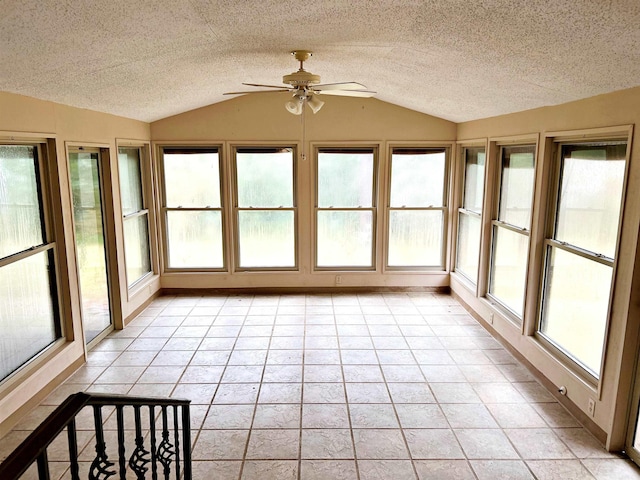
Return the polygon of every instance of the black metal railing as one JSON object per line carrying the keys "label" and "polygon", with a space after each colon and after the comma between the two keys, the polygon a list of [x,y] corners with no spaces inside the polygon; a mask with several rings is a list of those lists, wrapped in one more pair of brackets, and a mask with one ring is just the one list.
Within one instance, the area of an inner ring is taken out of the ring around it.
{"label": "black metal railing", "polygon": [[[115,479],[192,480],[189,400],[151,398],[116,395],[94,394],[80,392],[70,396],[53,412],[0,464],[0,480],[17,480],[36,463],[39,480],[50,480],[50,463],[47,450],[66,428],[69,464],[67,478],[97,480]],[[95,452],[90,449],[90,443],[83,447],[78,441],[78,432],[93,432],[92,439]],[[93,418],[81,423],[88,409]]]}

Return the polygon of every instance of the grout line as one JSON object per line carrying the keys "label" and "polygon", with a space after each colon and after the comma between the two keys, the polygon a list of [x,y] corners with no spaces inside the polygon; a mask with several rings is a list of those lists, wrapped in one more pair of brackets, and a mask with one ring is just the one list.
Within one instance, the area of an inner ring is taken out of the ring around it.
{"label": "grout line", "polygon": [[[346,383],[346,378],[344,372],[344,364],[342,358],[341,338],[338,331],[338,326],[335,317],[335,310],[333,317],[334,321],[334,325],[338,346],[338,353],[340,361],[340,366],[342,377],[342,383],[343,393],[345,397],[345,401],[347,413],[351,443],[353,450],[353,455],[357,480],[360,480],[360,472],[358,458],[356,450],[355,439],[351,417],[351,413],[350,404],[347,392]],[[362,310],[360,306],[358,307]]]}

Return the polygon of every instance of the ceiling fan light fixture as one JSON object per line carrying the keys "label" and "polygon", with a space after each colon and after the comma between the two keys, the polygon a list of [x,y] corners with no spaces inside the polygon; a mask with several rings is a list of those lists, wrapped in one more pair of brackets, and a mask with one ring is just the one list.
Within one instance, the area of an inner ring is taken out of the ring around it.
{"label": "ceiling fan light fixture", "polygon": [[318,112],[322,107],[325,103],[325,102],[321,100],[315,95],[309,95],[311,96],[307,97],[307,102],[314,114]]}
{"label": "ceiling fan light fixture", "polygon": [[301,101],[296,98],[285,103],[285,108],[291,113],[295,115],[301,115],[303,110],[303,102]]}

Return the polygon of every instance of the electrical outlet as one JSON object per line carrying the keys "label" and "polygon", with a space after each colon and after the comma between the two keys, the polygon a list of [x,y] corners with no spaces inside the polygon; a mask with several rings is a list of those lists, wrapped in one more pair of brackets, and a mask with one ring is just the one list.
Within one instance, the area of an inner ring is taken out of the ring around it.
{"label": "electrical outlet", "polygon": [[590,398],[588,401],[588,412],[591,417],[594,417],[595,413],[596,404],[594,399]]}
{"label": "electrical outlet", "polygon": [[341,275],[337,275],[335,278],[335,283],[339,285],[340,284],[342,284],[342,279]]}

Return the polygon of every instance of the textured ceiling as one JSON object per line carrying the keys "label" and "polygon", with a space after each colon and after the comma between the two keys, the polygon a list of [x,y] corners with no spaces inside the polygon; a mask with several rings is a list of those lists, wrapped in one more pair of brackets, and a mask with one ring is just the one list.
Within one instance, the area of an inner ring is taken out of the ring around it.
{"label": "textured ceiling", "polygon": [[297,62],[287,53],[295,48],[314,50],[314,55],[305,65],[306,69],[321,76],[323,83],[355,80],[378,92],[378,99],[446,119],[459,122],[565,102],[640,85],[640,0],[321,0],[306,2],[223,0],[0,0],[0,90],[142,120],[152,121],[230,98],[221,94],[242,89],[241,82],[280,84],[282,76],[297,70]]}

